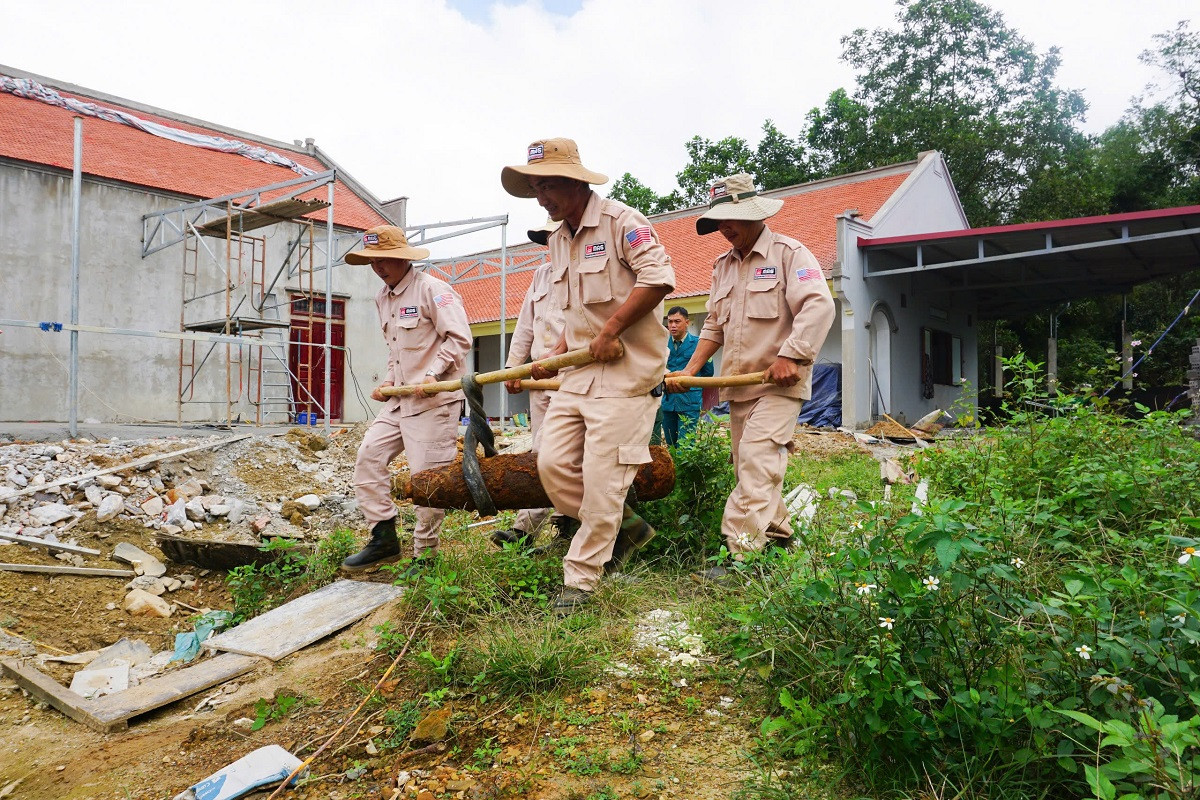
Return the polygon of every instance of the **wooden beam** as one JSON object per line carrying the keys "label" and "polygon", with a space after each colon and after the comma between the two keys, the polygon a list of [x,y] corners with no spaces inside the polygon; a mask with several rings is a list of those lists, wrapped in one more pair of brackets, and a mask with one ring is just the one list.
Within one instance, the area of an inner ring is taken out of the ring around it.
{"label": "wooden beam", "polygon": [[189,453],[221,447],[250,438],[251,433],[238,436],[230,437],[219,441],[162,454],[150,455],[116,466],[100,469],[36,486],[31,486],[8,494],[0,495],[0,501],[6,502],[11,499],[55,487],[81,482],[96,477],[175,458]]}
{"label": "wooden beam", "polygon": [[98,550],[57,542],[46,541],[36,537],[31,537],[0,531],[0,539],[12,541],[31,546],[43,548],[52,551],[60,551],[84,555],[98,556],[102,553]]}
{"label": "wooden beam", "polygon": [[92,701],[90,711],[94,718],[108,730],[125,729],[130,718],[146,713],[251,671],[265,661],[254,657],[225,653],[195,665],[170,671],[160,676],[144,681],[139,685]]}
{"label": "wooden beam", "polygon": [[47,703],[74,720],[106,733],[105,724],[93,715],[93,702],[66,688],[35,668],[25,665],[14,659],[5,659],[0,662],[0,671],[12,677],[20,687],[39,700]]}
{"label": "wooden beam", "polygon": [[136,572],[129,570],[76,567],[69,566],[24,564],[0,563],[0,571],[71,575],[97,577],[131,578],[136,576]]}

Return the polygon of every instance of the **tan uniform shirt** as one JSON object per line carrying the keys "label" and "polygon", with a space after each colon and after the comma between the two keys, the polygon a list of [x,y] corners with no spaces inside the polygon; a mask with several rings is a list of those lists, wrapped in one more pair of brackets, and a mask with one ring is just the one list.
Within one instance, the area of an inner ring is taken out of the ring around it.
{"label": "tan uniform shirt", "polygon": [[[670,259],[646,217],[634,209],[592,193],[578,228],[573,237],[565,224],[550,235],[552,302],[563,309],[568,350],[586,348],[636,287],[674,287],[675,278]],[[661,302],[658,308],[635,322],[619,337],[624,347],[624,355],[613,362],[592,364],[563,371],[561,391],[600,397],[633,397],[647,394],[660,383],[665,373],[667,332],[661,321],[663,313]]]}
{"label": "tan uniform shirt", "polygon": [[[411,268],[409,272],[394,288],[383,286],[375,297],[380,321],[389,351],[387,380],[396,385],[421,383],[429,372],[442,381],[457,378],[464,374],[467,356],[472,346],[472,337],[462,300],[449,284]],[[459,391],[436,394],[427,398],[412,396],[389,398],[384,410],[407,417],[440,406],[463,401],[463,394]]]}
{"label": "tan uniform shirt", "polygon": [[535,361],[546,357],[558,343],[562,335],[564,325],[563,312],[553,301],[551,291],[551,263],[546,263],[536,270],[525,298],[512,336],[506,366],[511,367],[522,365],[528,360]]}
{"label": "tan uniform shirt", "polygon": [[801,366],[801,380],[792,387],[756,386],[721,389],[721,399],[741,401],[772,394],[804,399],[811,398],[811,362],[815,361],[834,320],[835,306],[818,261],[802,243],[765,228],[746,257],[732,249],[715,259],[708,313],[699,337],[724,346],[721,375],[744,374],[768,369],[778,356],[809,361],[809,366]]}

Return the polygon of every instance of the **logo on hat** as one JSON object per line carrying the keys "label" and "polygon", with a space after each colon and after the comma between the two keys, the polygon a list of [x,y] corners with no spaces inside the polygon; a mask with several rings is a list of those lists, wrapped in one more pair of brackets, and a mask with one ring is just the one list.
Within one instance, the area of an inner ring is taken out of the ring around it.
{"label": "logo on hat", "polygon": [[719,183],[713,185],[710,190],[710,201],[719,197],[727,196],[727,188],[725,183]]}
{"label": "logo on hat", "polygon": [[365,245],[375,245],[379,244],[379,235],[376,233],[368,233],[364,235],[363,240]]}
{"label": "logo on hat", "polygon": [[540,144],[531,145],[528,149],[528,157],[527,162],[531,162],[543,159],[544,157],[544,145],[539,143]]}

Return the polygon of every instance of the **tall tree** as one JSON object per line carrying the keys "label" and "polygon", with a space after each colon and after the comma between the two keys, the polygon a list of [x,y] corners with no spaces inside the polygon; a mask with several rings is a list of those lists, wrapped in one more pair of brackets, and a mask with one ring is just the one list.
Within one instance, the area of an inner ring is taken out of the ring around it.
{"label": "tall tree", "polygon": [[1160,82],[1147,86],[1145,94],[1136,99],[1119,123],[1105,131],[1100,140],[1099,165],[1109,182],[1112,212],[1200,203],[1200,34],[1191,31],[1187,22],[1182,20],[1173,31],[1157,34],[1154,38],[1157,48],[1144,51],[1139,57],[1142,62],[1158,68],[1162,74]]}
{"label": "tall tree", "polygon": [[607,197],[617,200],[637,209],[647,215],[661,213],[681,207],[683,203],[681,195],[678,191],[674,191],[667,195],[660,195],[627,172],[614,183]]}
{"label": "tall tree", "polygon": [[750,171],[754,162],[754,153],[747,144],[745,139],[731,136],[716,142],[695,136],[684,145],[690,161],[676,176],[686,205],[691,206],[707,203],[709,186],[717,179],[731,174]]}
{"label": "tall tree", "polygon": [[831,170],[876,166],[914,158],[920,150],[937,149],[945,155],[970,222],[977,225],[1025,219],[1051,204],[1045,197],[1030,209],[1021,204],[1021,194],[1033,188],[1057,198],[1079,196],[1072,173],[1056,168],[1061,163],[1085,158],[1090,143],[1076,129],[1086,110],[1080,93],[1059,88],[1054,81],[1060,62],[1057,48],[1039,55],[1030,43],[1005,24],[1002,14],[975,0],[897,0],[899,29],[858,30],[843,39],[843,59],[857,70],[857,88],[852,98],[835,91],[823,109],[815,109],[809,116],[808,142],[818,163]]}

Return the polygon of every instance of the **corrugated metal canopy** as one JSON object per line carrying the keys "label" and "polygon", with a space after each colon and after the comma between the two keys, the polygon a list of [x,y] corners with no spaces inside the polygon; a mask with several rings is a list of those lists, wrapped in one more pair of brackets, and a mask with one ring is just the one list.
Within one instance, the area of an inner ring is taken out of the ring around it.
{"label": "corrugated metal canopy", "polygon": [[861,237],[857,241],[864,254],[864,274],[867,279],[904,275],[912,276],[914,292],[931,293],[948,305],[973,292],[983,318],[1020,317],[1075,299],[1128,292],[1135,285],[1200,269],[1200,205],[1151,211],[877,239]]}

